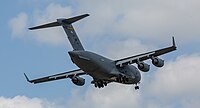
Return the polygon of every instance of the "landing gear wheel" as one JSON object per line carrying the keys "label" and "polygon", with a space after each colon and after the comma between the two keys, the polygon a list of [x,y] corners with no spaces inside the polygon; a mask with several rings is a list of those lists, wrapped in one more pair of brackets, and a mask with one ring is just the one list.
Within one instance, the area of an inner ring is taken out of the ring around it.
{"label": "landing gear wheel", "polygon": [[121,79],[122,83],[125,83],[125,79],[124,81],[125,77],[126,76],[122,76]]}
{"label": "landing gear wheel", "polygon": [[127,77],[120,74],[119,74],[118,78],[116,80],[117,82],[125,84],[125,83],[129,81],[129,79]]}
{"label": "landing gear wheel", "polygon": [[104,85],[103,81],[97,81],[99,82],[95,82],[95,87],[102,88],[104,87]]}
{"label": "landing gear wheel", "polygon": [[117,77],[117,82],[122,83],[123,83],[123,80],[122,75],[119,75],[118,79]]}
{"label": "landing gear wheel", "polygon": [[107,86],[107,82],[104,82],[104,86]]}
{"label": "landing gear wheel", "polygon": [[135,90],[138,90],[139,88],[139,86],[135,86]]}
{"label": "landing gear wheel", "polygon": [[94,84],[95,88],[105,88],[103,87],[107,86],[108,82],[103,80],[97,80],[99,81],[94,81],[90,83]]}
{"label": "landing gear wheel", "polygon": [[122,79],[123,83],[125,83],[129,81],[129,79],[125,76],[122,77],[123,81]]}
{"label": "landing gear wheel", "polygon": [[94,83],[95,88],[97,88],[97,82]]}

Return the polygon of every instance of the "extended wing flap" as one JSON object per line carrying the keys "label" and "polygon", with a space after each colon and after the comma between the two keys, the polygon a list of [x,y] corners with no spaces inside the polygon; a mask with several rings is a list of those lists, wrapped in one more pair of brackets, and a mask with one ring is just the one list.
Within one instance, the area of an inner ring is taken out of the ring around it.
{"label": "extended wing flap", "polygon": [[133,63],[137,63],[139,61],[143,61],[149,59],[153,57],[156,57],[170,52],[176,50],[176,47],[174,37],[172,37],[173,44],[172,46],[157,50],[141,54],[134,56],[129,57],[121,59],[115,61],[116,66],[120,66],[120,67],[124,65],[132,64]]}
{"label": "extended wing flap", "polygon": [[24,74],[28,82],[36,84],[37,83],[41,83],[50,81],[62,79],[67,78],[72,78],[74,76],[85,75],[86,73],[80,69],[76,69],[78,70],[68,71],[70,72],[65,72],[53,75],[52,75],[45,77],[40,78],[31,80],[29,80],[26,74]]}

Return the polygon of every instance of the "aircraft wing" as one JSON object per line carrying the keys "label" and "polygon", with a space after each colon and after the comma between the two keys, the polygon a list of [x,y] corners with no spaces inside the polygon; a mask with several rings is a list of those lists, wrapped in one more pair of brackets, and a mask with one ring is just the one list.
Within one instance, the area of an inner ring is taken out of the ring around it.
{"label": "aircraft wing", "polygon": [[49,76],[36,79],[30,80],[29,79],[25,73],[24,74],[28,82],[36,84],[37,83],[41,83],[50,81],[63,79],[66,78],[72,78],[73,76],[86,75],[86,73],[80,69],[76,69],[78,70],[68,71],[70,72],[65,72],[53,75],[51,75]]}
{"label": "aircraft wing", "polygon": [[126,65],[134,63],[137,63],[139,61],[143,61],[149,59],[153,58],[151,57],[156,57],[170,52],[176,50],[176,47],[174,37],[172,37],[173,44],[172,46],[157,50],[141,54],[125,58],[121,59],[115,61],[117,67],[118,66],[123,67],[121,66]]}

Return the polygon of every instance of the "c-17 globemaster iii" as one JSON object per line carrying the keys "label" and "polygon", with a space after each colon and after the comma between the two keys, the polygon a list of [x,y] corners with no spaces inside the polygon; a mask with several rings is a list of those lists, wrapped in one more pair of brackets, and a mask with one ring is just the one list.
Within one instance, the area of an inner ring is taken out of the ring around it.
{"label": "c-17 globemaster iii", "polygon": [[[45,28],[58,26],[62,26],[73,48],[73,51],[69,51],[68,53],[71,58],[72,62],[80,68],[78,69],[67,72],[65,72],[41,78],[31,80],[27,79],[29,78],[24,74],[28,82],[36,84],[39,83],[62,79],[66,78],[70,78],[71,80],[75,85],[82,86],[85,84],[85,79],[79,76],[86,75],[90,75],[93,79],[91,82],[95,87],[102,88],[108,84],[112,82],[120,83],[125,84],[130,84],[135,85],[135,90],[139,89],[138,83],[139,84],[141,79],[141,75],[139,71],[139,70],[143,72],[148,72],[151,66],[147,64],[143,61],[150,59],[151,59],[153,65],[157,67],[161,67],[164,66],[164,60],[163,60],[157,57],[172,51],[176,50],[176,47],[174,37],[172,37],[172,42],[173,42],[172,46],[153,51],[148,52],[141,54],[128,57],[116,60],[112,60],[110,59],[89,51],[86,51],[83,47],[72,25],[72,23],[73,23],[79,20],[88,16],[89,16],[89,14],[86,14],[82,15],[66,19],[59,19],[55,22],[50,23],[30,28],[28,29],[32,30]],[[134,64],[135,63],[137,64],[137,68],[130,64]]]}

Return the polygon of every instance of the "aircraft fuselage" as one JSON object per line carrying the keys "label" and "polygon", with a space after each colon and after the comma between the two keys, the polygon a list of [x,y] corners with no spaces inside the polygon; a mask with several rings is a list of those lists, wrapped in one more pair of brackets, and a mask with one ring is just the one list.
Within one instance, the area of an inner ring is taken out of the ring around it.
{"label": "aircraft fuselage", "polygon": [[[141,80],[141,76],[140,73],[136,67],[132,65],[129,65],[121,67],[116,66],[114,61],[100,55],[96,54],[92,52],[86,51],[70,51],[68,52],[71,58],[73,63],[74,63],[81,69],[88,74],[93,77],[94,81],[102,80],[102,81],[104,80],[112,82],[116,82],[126,84],[136,84]],[[122,82],[117,79],[123,76],[128,79]]]}

